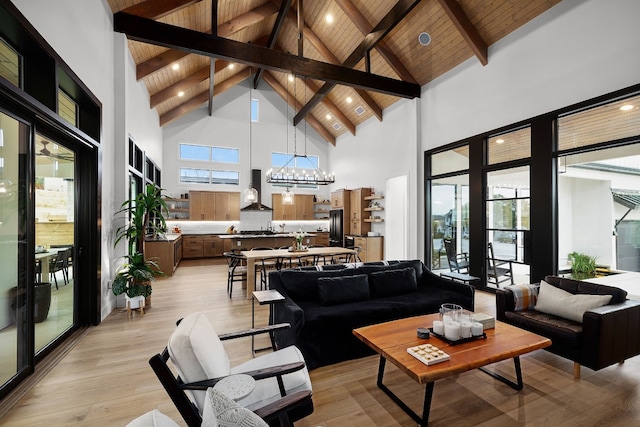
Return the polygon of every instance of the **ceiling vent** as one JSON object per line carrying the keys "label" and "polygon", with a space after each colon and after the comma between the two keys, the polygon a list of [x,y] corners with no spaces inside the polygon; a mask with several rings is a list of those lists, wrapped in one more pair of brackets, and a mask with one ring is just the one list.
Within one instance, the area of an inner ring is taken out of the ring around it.
{"label": "ceiling vent", "polygon": [[359,106],[355,108],[355,112],[359,115],[362,115],[366,110],[361,106]]}
{"label": "ceiling vent", "polygon": [[335,130],[340,130],[342,127],[342,125],[338,122],[337,121],[332,124],[334,125],[332,125]]}

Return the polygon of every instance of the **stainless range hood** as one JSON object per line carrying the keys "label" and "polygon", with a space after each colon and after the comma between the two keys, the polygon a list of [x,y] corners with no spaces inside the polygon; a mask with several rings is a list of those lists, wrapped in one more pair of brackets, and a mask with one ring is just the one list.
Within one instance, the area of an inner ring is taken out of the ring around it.
{"label": "stainless range hood", "polygon": [[257,202],[252,203],[245,207],[241,208],[241,211],[271,211],[273,209],[261,203],[261,189],[262,175],[261,170],[257,169],[252,169],[251,174],[251,179],[252,185],[257,191],[258,195]]}

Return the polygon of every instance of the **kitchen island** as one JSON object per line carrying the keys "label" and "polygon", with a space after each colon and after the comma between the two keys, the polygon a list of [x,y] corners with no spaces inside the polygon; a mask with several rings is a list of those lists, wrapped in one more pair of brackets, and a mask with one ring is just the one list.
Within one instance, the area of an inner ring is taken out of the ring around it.
{"label": "kitchen island", "polygon": [[[231,242],[230,249],[250,250],[256,247],[265,247],[276,248],[292,246],[295,237],[295,233],[289,233],[258,232],[254,233],[232,234],[220,235],[220,239],[229,239]],[[328,245],[328,232],[318,232],[316,233],[307,233],[304,235],[303,242],[304,245]]]}

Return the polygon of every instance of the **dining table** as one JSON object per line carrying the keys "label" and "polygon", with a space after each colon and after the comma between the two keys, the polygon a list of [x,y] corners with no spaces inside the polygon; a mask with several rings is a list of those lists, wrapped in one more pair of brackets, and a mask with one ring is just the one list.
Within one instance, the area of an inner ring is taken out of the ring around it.
{"label": "dining table", "polygon": [[47,250],[36,250],[35,256],[35,260],[39,262],[41,267],[40,268],[40,273],[41,281],[48,281],[49,277],[49,264],[50,258],[56,256],[58,252],[58,249],[51,249]]}
{"label": "dining table", "polygon": [[354,254],[358,253],[355,249],[329,246],[330,247],[311,247],[301,251],[286,249],[260,250],[250,250],[242,251],[241,254],[246,258],[247,264],[247,299],[251,299],[252,295],[255,290],[255,267],[256,263],[264,259],[280,258],[284,259],[305,257],[330,257],[342,255]]}

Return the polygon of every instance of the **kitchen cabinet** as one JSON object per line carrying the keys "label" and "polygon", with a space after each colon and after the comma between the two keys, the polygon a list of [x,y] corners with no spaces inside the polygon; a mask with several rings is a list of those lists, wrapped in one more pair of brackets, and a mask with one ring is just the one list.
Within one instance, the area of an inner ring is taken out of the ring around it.
{"label": "kitchen cabinet", "polygon": [[313,244],[316,245],[325,246],[329,246],[329,233],[327,232],[316,232],[312,233],[317,235],[313,238]]}
{"label": "kitchen cabinet", "polygon": [[283,220],[314,220],[314,214],[313,195],[302,195],[296,194],[294,197],[294,203],[291,205],[283,205],[281,194],[275,193],[272,196],[272,205],[273,209],[272,216],[272,220],[276,221]]}
{"label": "kitchen cabinet", "polygon": [[215,217],[215,193],[207,191],[189,191],[190,207],[190,220],[206,220],[213,221]]}
{"label": "kitchen cabinet", "polygon": [[295,220],[314,220],[314,207],[313,203],[314,195],[296,195],[294,199],[295,213]]}
{"label": "kitchen cabinet", "polygon": [[[365,221],[365,208],[368,207],[368,202],[364,199],[370,196],[374,189],[365,187],[356,189],[350,191],[350,204],[351,214],[349,218],[349,234],[360,236],[366,235],[371,229],[371,224]],[[370,217],[367,212],[366,217]]]}
{"label": "kitchen cabinet", "polygon": [[331,204],[331,209],[345,209],[345,203],[349,203],[350,190],[343,189],[339,189],[331,193],[331,198],[330,196]]}
{"label": "kitchen cabinet", "polygon": [[224,221],[239,221],[240,217],[240,192],[223,192],[201,191],[189,191],[189,214],[191,220]]}
{"label": "kitchen cabinet", "polygon": [[172,276],[182,257],[182,247],[183,241],[181,235],[168,237],[168,240],[149,240],[145,241],[145,259],[152,259],[158,264],[159,270],[163,272],[168,277]]}
{"label": "kitchen cabinet", "polygon": [[369,237],[358,236],[354,236],[354,245],[360,247],[361,249],[359,256],[362,262],[368,262],[379,261],[383,260],[383,236]]}
{"label": "kitchen cabinet", "polygon": [[215,192],[215,198],[214,217],[216,221],[240,221],[240,192]]}
{"label": "kitchen cabinet", "polygon": [[204,256],[204,248],[203,235],[183,235],[183,258],[200,258]]}

